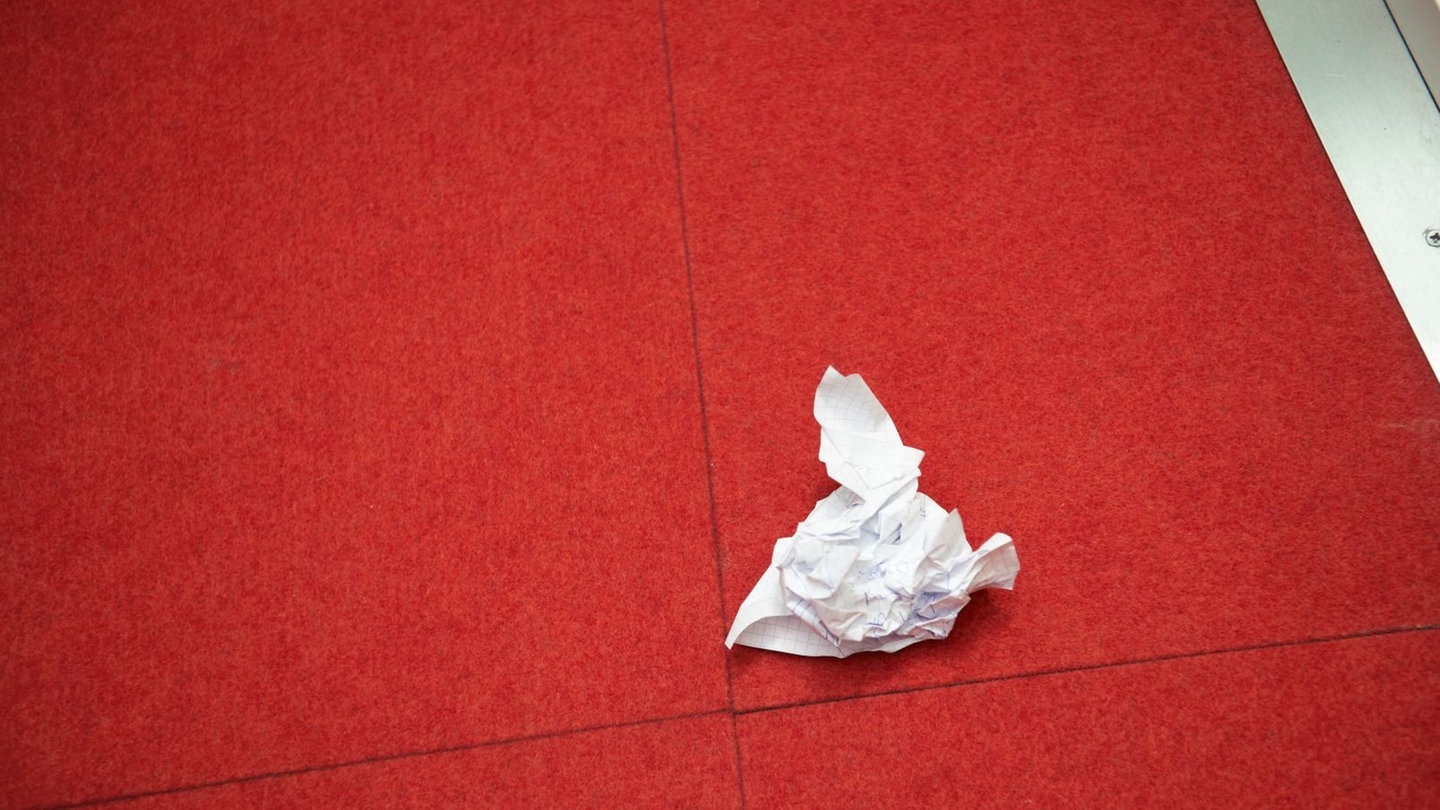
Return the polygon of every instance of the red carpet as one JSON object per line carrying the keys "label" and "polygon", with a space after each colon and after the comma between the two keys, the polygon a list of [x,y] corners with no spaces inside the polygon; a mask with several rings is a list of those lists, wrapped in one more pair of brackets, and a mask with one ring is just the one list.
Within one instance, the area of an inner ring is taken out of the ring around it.
{"label": "red carpet", "polygon": [[[734,806],[1244,804],[1423,806],[1440,802],[1440,393],[1250,2],[885,3],[433,3],[384,9],[361,3],[19,3],[0,18],[0,644],[0,807],[130,801],[129,806]],[[826,364],[865,375],[909,444],[926,450],[923,490],[964,515],[971,538],[1012,533],[1023,565],[1015,592],[979,595],[948,639],[889,655],[807,660],[721,644],[730,619],[783,536],[831,486],[819,461],[810,397]]]}

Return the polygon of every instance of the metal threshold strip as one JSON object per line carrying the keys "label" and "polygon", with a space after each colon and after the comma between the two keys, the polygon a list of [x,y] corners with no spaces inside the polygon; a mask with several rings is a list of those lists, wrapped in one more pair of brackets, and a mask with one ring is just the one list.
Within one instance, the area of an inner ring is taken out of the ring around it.
{"label": "metal threshold strip", "polygon": [[1440,21],[1440,0],[1382,0],[1257,0],[1261,12],[1351,204],[1435,374],[1440,379],[1440,108],[1430,92],[1440,93]]}

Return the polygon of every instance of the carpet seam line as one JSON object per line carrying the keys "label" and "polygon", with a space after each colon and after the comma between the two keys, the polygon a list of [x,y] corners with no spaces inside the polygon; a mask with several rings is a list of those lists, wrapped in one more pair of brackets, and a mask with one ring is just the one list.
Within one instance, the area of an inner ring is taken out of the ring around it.
{"label": "carpet seam line", "polygon": [[[669,111],[672,150],[683,262],[685,274],[700,421],[703,442],[711,537],[719,606],[720,626],[723,631],[727,620],[722,549],[719,536],[717,499],[715,494],[711,435],[705,391],[702,355],[699,341],[698,316],[692,258],[689,235],[678,126],[678,110],[675,98],[673,71],[666,10],[664,0],[656,0],[665,74],[666,95]],[[730,727],[739,801],[742,809],[747,806],[741,751],[738,735],[731,659],[728,649],[724,655],[727,706],[730,714]]]}
{"label": "carpet seam line", "polygon": [[923,686],[900,688],[864,694],[795,702],[735,710],[736,715],[745,716],[801,708],[969,686],[1123,668],[1151,664],[1274,649],[1278,649],[1416,632],[1429,632],[1440,630],[1440,623],[1368,630],[1347,634],[1261,643],[1139,658],[1030,671],[988,677],[967,679]]}
{"label": "carpet seam line", "polygon": [[621,729],[718,716],[729,716],[733,719],[734,713],[724,708],[589,726],[572,729],[536,733],[436,748],[406,751],[332,763],[251,774],[212,781],[56,804],[37,806],[46,810],[90,807],[271,780],[424,757],[460,753]]}
{"label": "carpet seam line", "polygon": [[1102,670],[1271,649],[1277,649],[1409,633],[1440,631],[1440,624],[1373,629],[1354,633],[1241,646],[1007,675],[859,695],[799,702],[751,709],[732,710],[724,708],[495,739],[487,741],[396,753],[334,763],[247,775],[208,782],[63,803],[37,806],[53,810],[95,806],[297,776],[380,763],[478,750],[626,728],[724,715],[731,719],[732,729],[737,717],[822,705],[975,685]]}

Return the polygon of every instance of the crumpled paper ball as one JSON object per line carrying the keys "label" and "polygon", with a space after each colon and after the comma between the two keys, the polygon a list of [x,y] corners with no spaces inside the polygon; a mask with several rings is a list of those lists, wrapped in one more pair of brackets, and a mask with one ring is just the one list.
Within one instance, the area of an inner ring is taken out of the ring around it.
{"label": "crumpled paper ball", "polygon": [[859,651],[896,651],[919,641],[946,637],[973,592],[988,587],[1011,589],[1020,567],[1011,537],[997,533],[978,549],[969,547],[958,512],[945,510],[917,489],[923,451],[903,445],[894,423],[859,375],[843,375],[830,367],[816,392],[815,416],[821,427],[820,458],[840,488],[819,502],[792,536],[777,540],[771,565],[738,612],[726,645],[740,644],[805,655],[842,657]]}

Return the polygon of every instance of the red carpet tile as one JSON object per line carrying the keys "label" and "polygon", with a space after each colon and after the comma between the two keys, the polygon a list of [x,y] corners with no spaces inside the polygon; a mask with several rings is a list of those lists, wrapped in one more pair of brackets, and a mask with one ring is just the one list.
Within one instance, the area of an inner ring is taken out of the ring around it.
{"label": "red carpet tile", "polygon": [[[1249,2],[884,3],[626,2],[496,3],[26,2],[0,12],[0,612],[0,808],[147,796],[153,805],[555,804],[764,806],[877,791],[1030,785],[1022,796],[1059,797],[1082,775],[1094,796],[1188,798],[1209,772],[1221,797],[1386,798],[1436,790],[1434,633],[1440,612],[1440,392],[1358,228],[1257,12]],[[962,510],[974,540],[1010,531],[1023,561],[1017,591],[979,597],[947,641],[836,662],[722,648],[725,625],[784,535],[831,486],[819,462],[810,398],[826,364],[864,375],[925,461],[923,491]],[[802,707],[802,703],[991,679],[962,688]],[[909,777],[874,780],[871,761]],[[1242,648],[1364,636],[1246,653]]]}
{"label": "red carpet tile", "polygon": [[974,544],[998,530],[1014,535],[1023,568],[1014,594],[988,592],[960,617],[954,638],[894,656],[859,656],[837,664],[739,648],[731,658],[739,709],[1114,661],[1437,623],[1440,609],[1440,392],[1348,205],[1256,10],[1250,3],[814,3],[666,2],[727,603],[731,616],[768,562],[772,548],[832,486],[819,462],[810,401],[826,364],[865,375],[908,443],[926,451],[921,489],[965,517]]}
{"label": "red carpet tile", "polygon": [[1440,803],[1440,698],[1433,686],[1440,655],[1435,632],[1410,633],[1217,655],[808,706],[742,716],[739,725],[748,801],[751,807],[829,806],[1246,807],[1433,807]]}
{"label": "red carpet tile", "polygon": [[724,655],[660,28],[655,4],[364,4],[27,4],[6,10],[0,40],[0,161],[1,434],[0,550],[0,806],[76,801],[520,736],[725,708]]}
{"label": "red carpet tile", "polygon": [[740,805],[729,716],[718,714],[698,718],[656,723],[395,760],[249,782],[119,803],[114,807],[135,810],[195,808],[268,808],[363,807],[392,808],[485,807],[657,807],[732,808]]}

